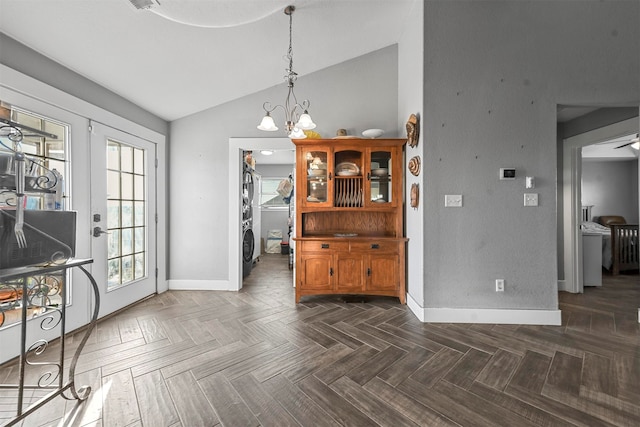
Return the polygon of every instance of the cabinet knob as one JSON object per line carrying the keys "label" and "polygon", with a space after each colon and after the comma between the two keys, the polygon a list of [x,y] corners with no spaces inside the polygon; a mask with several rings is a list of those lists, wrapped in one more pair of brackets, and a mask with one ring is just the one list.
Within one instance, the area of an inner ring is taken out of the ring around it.
{"label": "cabinet knob", "polygon": [[322,249],[329,249],[330,245],[327,243],[322,243],[321,246]]}
{"label": "cabinet knob", "polygon": [[367,268],[367,276],[371,276],[371,268]]}
{"label": "cabinet knob", "polygon": [[332,276],[333,276],[333,269],[331,266],[329,270],[329,275]]}
{"label": "cabinet knob", "polygon": [[379,249],[380,247],[381,246],[377,243],[373,243],[375,244],[371,244],[371,249]]}

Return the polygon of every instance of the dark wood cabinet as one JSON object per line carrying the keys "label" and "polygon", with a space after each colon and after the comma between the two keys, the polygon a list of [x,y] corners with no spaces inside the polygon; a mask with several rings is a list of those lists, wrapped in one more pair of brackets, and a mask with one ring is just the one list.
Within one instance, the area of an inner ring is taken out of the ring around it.
{"label": "dark wood cabinet", "polygon": [[296,145],[296,233],[294,239],[296,243],[296,303],[305,295],[336,294],[361,294],[395,296],[405,303],[405,251],[406,239],[403,234],[403,152],[405,139],[349,139],[309,140],[293,140]]}

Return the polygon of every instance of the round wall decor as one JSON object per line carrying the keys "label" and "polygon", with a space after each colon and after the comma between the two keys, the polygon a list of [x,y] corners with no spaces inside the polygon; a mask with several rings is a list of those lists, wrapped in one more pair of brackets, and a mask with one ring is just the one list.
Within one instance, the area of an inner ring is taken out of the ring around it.
{"label": "round wall decor", "polygon": [[420,156],[414,156],[409,160],[408,164],[408,168],[411,173],[415,176],[418,176],[420,172],[421,167],[421,163]]}

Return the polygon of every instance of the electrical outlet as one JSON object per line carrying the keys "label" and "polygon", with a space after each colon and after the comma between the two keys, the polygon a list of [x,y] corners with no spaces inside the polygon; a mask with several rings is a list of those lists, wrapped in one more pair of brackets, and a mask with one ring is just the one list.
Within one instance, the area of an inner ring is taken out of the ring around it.
{"label": "electrical outlet", "polygon": [[496,288],[496,292],[504,292],[504,289],[505,283],[504,279],[496,279],[495,284]]}
{"label": "electrical outlet", "polygon": [[462,207],[462,202],[463,198],[462,195],[445,195],[445,207]]}
{"label": "electrical outlet", "polygon": [[538,206],[538,193],[525,193],[524,196],[524,206]]}

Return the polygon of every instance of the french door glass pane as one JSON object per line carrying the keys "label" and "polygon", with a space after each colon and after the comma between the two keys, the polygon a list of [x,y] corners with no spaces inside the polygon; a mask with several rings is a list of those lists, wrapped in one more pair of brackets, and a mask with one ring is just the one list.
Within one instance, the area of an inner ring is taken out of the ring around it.
{"label": "french door glass pane", "polygon": [[112,200],[116,200],[120,199],[120,173],[117,171],[107,170],[107,181],[108,195],[108,199]]}
{"label": "french door glass pane", "polygon": [[121,145],[121,170],[124,172],[133,172],[133,147]]}
{"label": "french door glass pane", "polygon": [[[14,157],[16,152],[22,152],[25,156],[24,162],[26,181],[30,189],[24,197],[24,207],[29,210],[41,210],[46,208],[45,198],[51,193],[42,190],[49,190],[56,182],[47,178],[54,169],[62,175],[62,199],[60,208],[67,209],[71,204],[68,184],[71,180],[69,175],[72,169],[69,157],[68,159],[70,126],[47,117],[10,105],[9,119],[20,126],[33,128],[33,131],[22,130],[19,139],[16,128],[0,123],[0,174],[5,178],[3,183],[14,183],[15,167]],[[64,303],[69,304],[73,294],[71,278],[61,273],[51,273],[29,278],[26,285],[29,306],[27,310],[29,318],[42,315],[44,319],[60,316],[50,311],[59,309]],[[22,281],[16,280],[0,284],[0,290],[4,297],[0,299],[0,328],[22,321]],[[15,189],[3,187],[0,190],[0,210],[15,210],[17,200]],[[28,238],[28,247],[17,251],[16,256],[35,254],[43,250],[42,245]],[[9,247],[3,243],[0,253]],[[41,131],[52,135],[43,135]]]}
{"label": "french door glass pane", "polygon": [[122,200],[122,214],[121,225],[124,229],[124,227],[129,227],[133,226],[133,202],[126,200]]}

